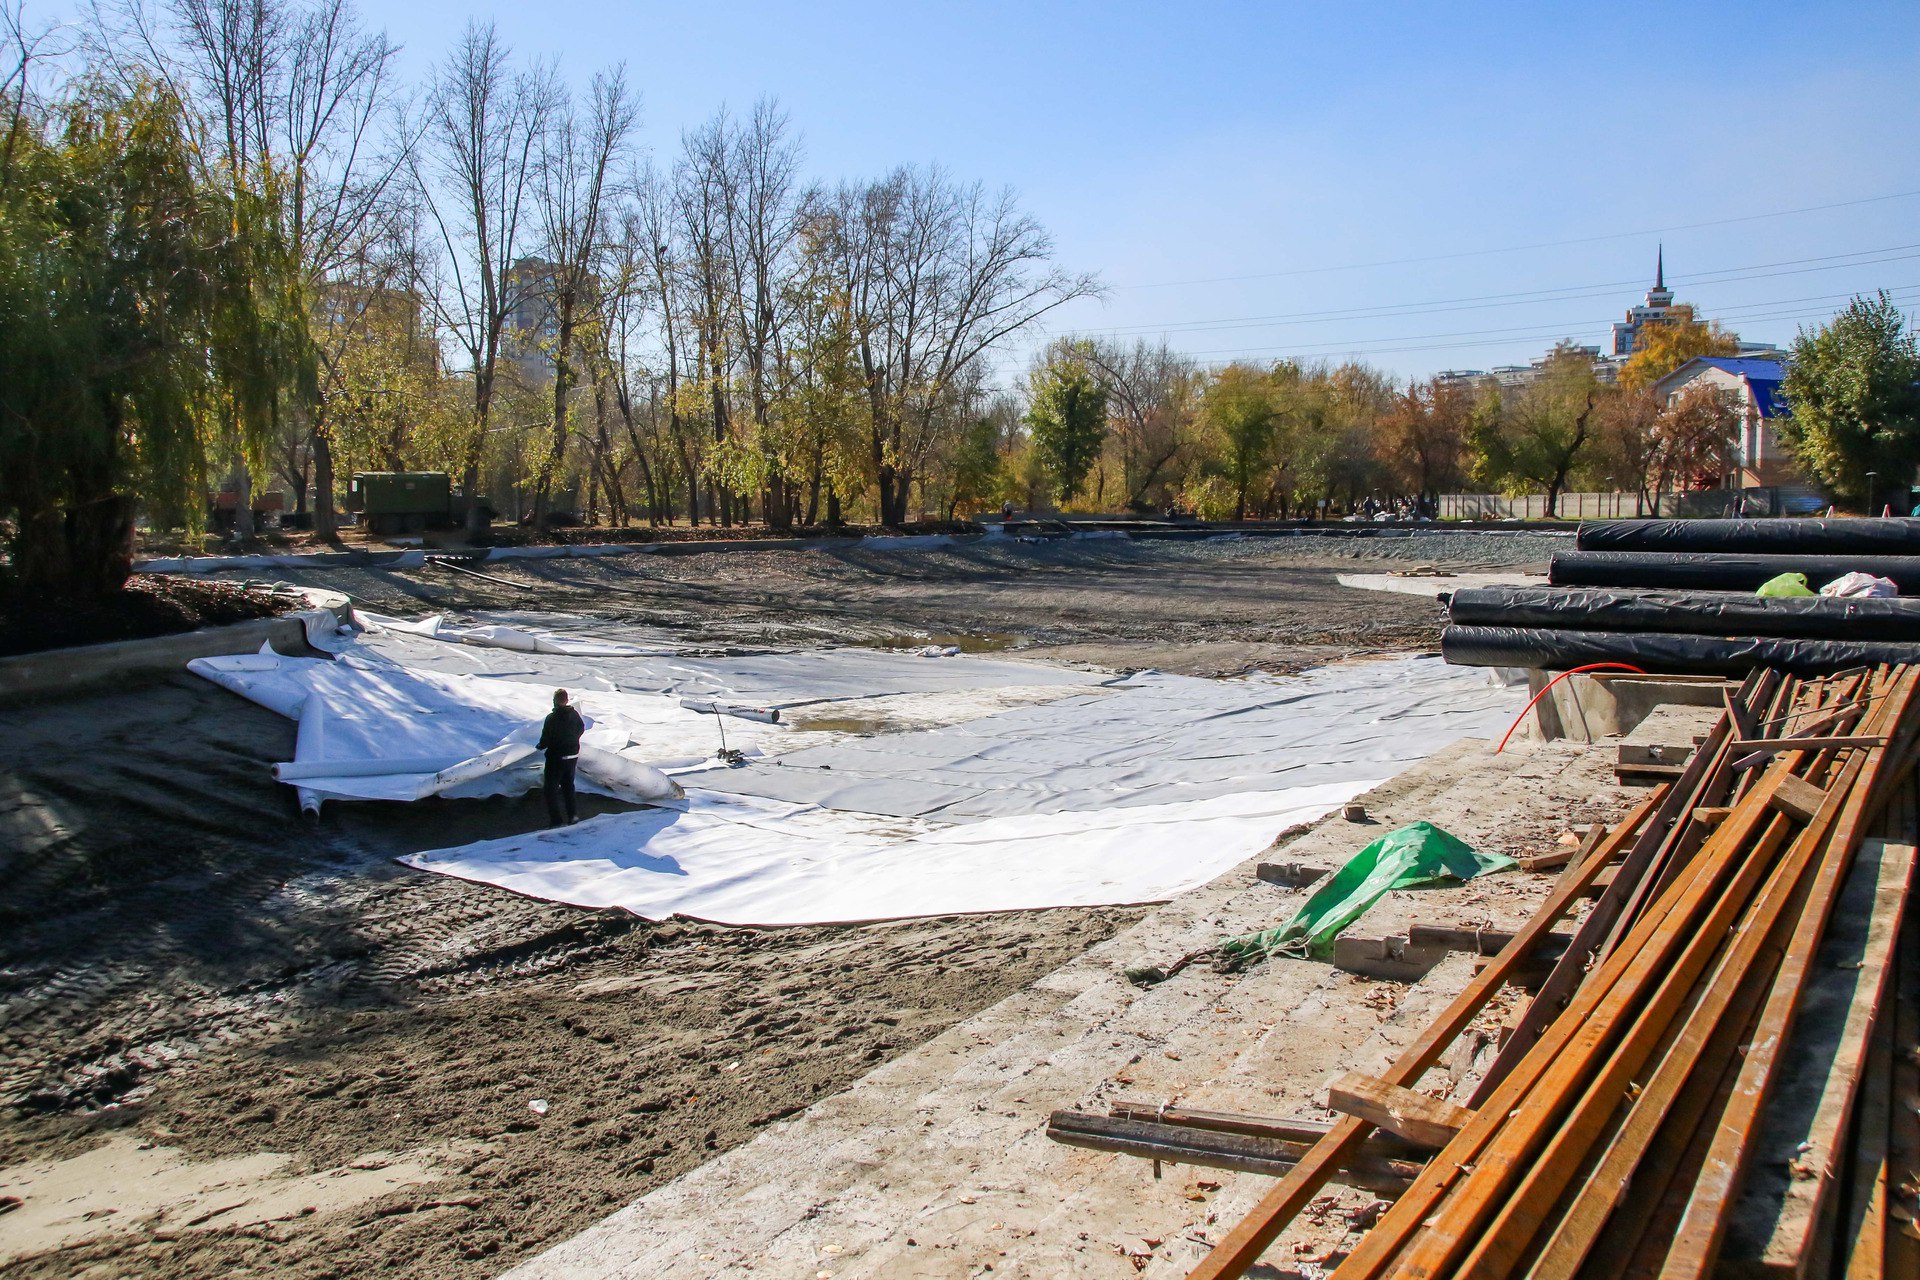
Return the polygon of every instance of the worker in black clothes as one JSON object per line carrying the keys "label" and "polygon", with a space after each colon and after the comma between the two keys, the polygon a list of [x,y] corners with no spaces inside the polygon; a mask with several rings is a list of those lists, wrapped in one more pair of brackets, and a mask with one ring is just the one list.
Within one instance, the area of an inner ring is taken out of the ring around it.
{"label": "worker in black clothes", "polygon": [[551,828],[577,822],[575,784],[575,772],[585,725],[580,713],[570,705],[567,691],[561,688],[554,693],[554,709],[545,719],[537,748],[545,752],[543,790]]}

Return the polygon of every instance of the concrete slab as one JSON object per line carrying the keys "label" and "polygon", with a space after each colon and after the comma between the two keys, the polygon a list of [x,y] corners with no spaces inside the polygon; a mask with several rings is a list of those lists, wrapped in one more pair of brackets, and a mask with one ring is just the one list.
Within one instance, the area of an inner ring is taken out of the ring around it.
{"label": "concrete slab", "polygon": [[[1058,1107],[1101,1110],[1115,1098],[1178,1102],[1207,1109],[1326,1119],[1324,1088],[1348,1070],[1379,1072],[1467,982],[1473,958],[1453,953],[1413,985],[1373,981],[1307,960],[1274,960],[1234,976],[1198,964],[1144,991],[1122,978],[1129,967],[1170,964],[1184,954],[1290,917],[1307,895],[1259,880],[1257,862],[1277,859],[1336,866],[1386,830],[1424,817],[1484,849],[1510,854],[1547,851],[1571,825],[1617,817],[1628,801],[1611,777],[1611,753],[1551,743],[1494,756],[1485,742],[1453,746],[1366,796],[1367,823],[1335,816],[1166,906],[1025,990],[873,1072],[845,1091],[673,1182],[509,1273],[511,1280],[583,1280],[588,1277],[897,1276],[1180,1277],[1271,1183],[1259,1176],[1171,1166],[1157,1182],[1147,1161],[1056,1145],[1043,1136],[1047,1114]],[[1412,922],[1514,929],[1549,890],[1554,876],[1514,871],[1456,886],[1391,893],[1355,926],[1372,934],[1404,934]],[[1369,1194],[1335,1188],[1269,1251],[1270,1260],[1325,1259],[1375,1207]],[[1470,1050],[1428,1076],[1426,1083],[1460,1083],[1476,1061]]]}

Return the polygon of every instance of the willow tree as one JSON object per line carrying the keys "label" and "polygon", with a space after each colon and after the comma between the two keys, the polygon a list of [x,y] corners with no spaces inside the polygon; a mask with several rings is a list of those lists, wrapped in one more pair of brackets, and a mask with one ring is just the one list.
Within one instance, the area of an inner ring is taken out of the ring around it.
{"label": "willow tree", "polygon": [[215,450],[232,443],[261,468],[281,413],[311,383],[305,322],[270,192],[206,171],[195,156],[179,99],[149,82],[122,87],[89,80],[51,104],[19,100],[10,113],[10,149],[0,179],[0,515],[12,522],[13,577],[21,590],[75,596],[118,590],[129,573],[135,507],[143,505],[158,524],[200,527]]}

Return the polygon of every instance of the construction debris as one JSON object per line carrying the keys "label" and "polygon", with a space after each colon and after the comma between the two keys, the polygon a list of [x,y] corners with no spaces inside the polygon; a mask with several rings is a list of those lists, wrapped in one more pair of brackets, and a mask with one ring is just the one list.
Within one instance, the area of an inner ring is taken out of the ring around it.
{"label": "construction debris", "polygon": [[[1920,666],[1879,666],[1807,680],[1768,669],[1750,673],[1705,741],[1619,825],[1581,850],[1545,902],[1384,1074],[1340,1080],[1329,1099],[1345,1115],[1297,1157],[1280,1181],[1191,1274],[1197,1280],[1243,1275],[1328,1183],[1374,1172],[1383,1128],[1405,1144],[1438,1146],[1401,1191],[1372,1187],[1395,1201],[1330,1273],[1333,1279],[1767,1275],[1920,1276],[1920,1238],[1914,1224],[1920,1157],[1914,919],[1904,910],[1913,872],[1920,726]],[[1612,876],[1465,1099],[1439,1099],[1421,1088],[1424,1078],[1505,986],[1514,985],[1605,872]],[[1424,946],[1457,941],[1443,929],[1420,934]],[[1746,726],[1768,725],[1763,753]],[[1239,1134],[1263,1123],[1239,1117]]]}

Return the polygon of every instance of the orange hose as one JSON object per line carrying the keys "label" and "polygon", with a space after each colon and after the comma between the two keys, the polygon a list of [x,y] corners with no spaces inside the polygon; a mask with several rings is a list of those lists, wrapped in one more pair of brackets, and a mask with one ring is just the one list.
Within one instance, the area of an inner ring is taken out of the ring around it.
{"label": "orange hose", "polygon": [[1642,669],[1630,664],[1611,662],[1602,662],[1580,666],[1561,673],[1555,677],[1533,697],[1511,725],[1496,749],[1495,755],[1502,751],[1513,733],[1536,704],[1558,683],[1570,675],[1602,669],[1617,669],[1639,674],[1649,674]]}

